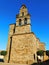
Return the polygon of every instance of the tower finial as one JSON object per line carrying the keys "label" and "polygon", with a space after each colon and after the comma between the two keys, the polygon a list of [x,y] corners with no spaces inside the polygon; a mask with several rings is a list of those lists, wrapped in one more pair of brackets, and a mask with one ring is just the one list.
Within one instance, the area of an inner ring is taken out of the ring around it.
{"label": "tower finial", "polygon": [[24,6],[26,9],[26,5],[24,4],[20,7]]}

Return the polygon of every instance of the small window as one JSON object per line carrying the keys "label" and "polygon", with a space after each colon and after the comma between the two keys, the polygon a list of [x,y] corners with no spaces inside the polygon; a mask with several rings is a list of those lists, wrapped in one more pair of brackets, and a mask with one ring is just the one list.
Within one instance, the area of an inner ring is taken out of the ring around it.
{"label": "small window", "polygon": [[24,16],[24,12],[22,12],[22,16]]}
{"label": "small window", "polygon": [[21,26],[21,19],[19,19],[19,26]]}
{"label": "small window", "polygon": [[27,18],[25,18],[24,23],[25,24],[27,24]]}

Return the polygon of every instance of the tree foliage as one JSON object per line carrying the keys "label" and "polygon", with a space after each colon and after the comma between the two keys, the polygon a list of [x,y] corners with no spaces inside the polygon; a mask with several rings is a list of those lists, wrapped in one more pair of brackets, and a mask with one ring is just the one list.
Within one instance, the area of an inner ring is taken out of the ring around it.
{"label": "tree foliage", "polygon": [[49,58],[49,50],[48,51],[47,49],[46,54]]}
{"label": "tree foliage", "polygon": [[38,52],[37,50],[37,55],[43,56],[44,55],[44,51],[43,50],[39,50]]}
{"label": "tree foliage", "polygon": [[1,55],[5,56],[7,53],[7,51],[1,51]]}
{"label": "tree foliage", "polygon": [[0,54],[1,56],[1,51]]}

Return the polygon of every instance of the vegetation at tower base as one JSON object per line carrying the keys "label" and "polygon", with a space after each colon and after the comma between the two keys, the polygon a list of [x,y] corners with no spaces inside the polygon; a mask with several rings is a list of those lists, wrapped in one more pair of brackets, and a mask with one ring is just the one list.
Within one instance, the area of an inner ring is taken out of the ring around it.
{"label": "vegetation at tower base", "polygon": [[1,51],[0,54],[1,56]]}
{"label": "vegetation at tower base", "polygon": [[47,49],[46,54],[49,58],[49,50],[48,51]]}
{"label": "vegetation at tower base", "polygon": [[40,62],[41,62],[41,58],[42,56],[44,61],[44,51],[43,50],[39,50],[38,52],[37,50],[37,55],[41,57],[39,59],[37,56],[37,61]]}
{"label": "vegetation at tower base", "polygon": [[44,51],[43,50],[39,50],[38,52],[37,50],[37,55],[43,56],[44,55]]}
{"label": "vegetation at tower base", "polygon": [[4,56],[7,54],[7,51],[1,51],[1,53],[0,54]]}

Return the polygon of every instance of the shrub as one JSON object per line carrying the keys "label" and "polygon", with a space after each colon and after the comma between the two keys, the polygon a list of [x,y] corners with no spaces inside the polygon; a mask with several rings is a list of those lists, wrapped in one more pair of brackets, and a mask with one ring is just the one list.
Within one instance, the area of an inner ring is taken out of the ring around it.
{"label": "shrub", "polygon": [[48,51],[47,49],[46,54],[49,58],[49,50]]}
{"label": "shrub", "polygon": [[37,55],[43,56],[44,55],[44,51],[43,50],[39,50],[38,52],[37,50]]}
{"label": "shrub", "polygon": [[7,53],[7,51],[1,51],[1,55],[5,56]]}

